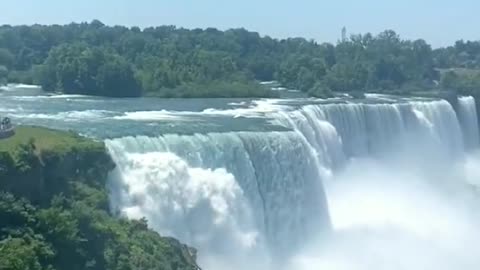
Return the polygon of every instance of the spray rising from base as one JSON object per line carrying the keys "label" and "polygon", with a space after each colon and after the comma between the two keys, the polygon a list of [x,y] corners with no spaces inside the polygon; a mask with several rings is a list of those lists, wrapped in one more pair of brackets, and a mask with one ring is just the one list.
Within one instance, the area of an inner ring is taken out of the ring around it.
{"label": "spray rising from base", "polygon": [[394,269],[425,270],[477,269],[480,265],[480,251],[477,247],[480,237],[480,217],[476,209],[480,202],[480,193],[465,180],[472,179],[480,179],[480,171],[471,169],[480,166],[480,159],[472,154],[464,162],[443,168],[445,178],[439,179],[437,174],[419,173],[414,168],[410,171],[375,160],[354,160],[332,181],[326,184],[331,217],[334,231],[330,237],[311,244],[294,257],[285,269],[318,270],[322,269],[337,270],[390,270]]}

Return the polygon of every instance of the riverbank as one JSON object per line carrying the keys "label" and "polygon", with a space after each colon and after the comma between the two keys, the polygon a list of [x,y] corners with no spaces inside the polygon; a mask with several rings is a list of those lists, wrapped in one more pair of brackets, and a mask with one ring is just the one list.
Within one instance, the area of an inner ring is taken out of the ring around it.
{"label": "riverbank", "polygon": [[29,126],[19,126],[15,136],[0,141],[0,229],[0,269],[167,269],[197,269],[195,261],[195,250],[180,243],[174,239],[162,237],[157,233],[149,229],[146,220],[128,220],[111,215],[109,211],[109,202],[106,184],[108,174],[115,166],[107,152],[103,143],[79,136],[73,133]]}

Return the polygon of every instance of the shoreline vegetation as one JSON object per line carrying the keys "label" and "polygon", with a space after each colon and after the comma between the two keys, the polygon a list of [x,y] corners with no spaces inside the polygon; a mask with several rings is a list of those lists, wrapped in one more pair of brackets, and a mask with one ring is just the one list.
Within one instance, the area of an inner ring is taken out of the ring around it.
{"label": "shoreline vegetation", "polygon": [[26,269],[37,270],[69,269],[76,270],[90,269],[95,270],[139,269],[198,270],[196,263],[196,251],[172,238],[164,237],[149,229],[146,219],[130,220],[111,215],[106,184],[108,174],[115,166],[107,152],[103,143],[82,137],[74,133],[29,126],[18,126],[15,136],[0,140],[0,269],[22,270]]}
{"label": "shoreline vegetation", "polygon": [[150,27],[143,29],[136,27],[108,26],[97,20],[87,23],[74,23],[63,25],[0,26],[0,83],[21,83],[41,85],[45,91],[112,97],[134,97],[145,96],[186,98],[205,97],[275,97],[279,93],[258,82],[275,80],[288,89],[296,89],[315,97],[329,97],[338,92],[360,95],[365,92],[404,94],[433,90],[452,90],[465,95],[479,96],[480,82],[480,41],[459,41],[450,47],[434,49],[424,40],[404,40],[395,31],[388,30],[375,35],[368,33],[347,37],[345,28],[341,39],[336,44],[320,43],[302,38],[276,39],[243,29],[218,30],[214,28],[200,29],[186,29],[173,26]]}

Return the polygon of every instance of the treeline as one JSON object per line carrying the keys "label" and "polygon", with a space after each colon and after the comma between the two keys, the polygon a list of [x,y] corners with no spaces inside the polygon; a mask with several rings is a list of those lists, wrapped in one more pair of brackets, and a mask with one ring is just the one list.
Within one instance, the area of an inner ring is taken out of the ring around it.
{"label": "treeline", "polygon": [[434,51],[435,66],[438,67],[442,74],[441,85],[444,89],[452,89],[457,91],[458,93],[466,95],[474,95],[477,99],[480,98],[480,41],[457,41],[454,46],[438,49]]}
{"label": "treeline", "polygon": [[423,40],[403,40],[394,31],[385,31],[375,36],[371,34],[353,35],[340,41],[335,45],[297,38],[279,40],[242,29],[222,31],[212,28],[191,30],[167,26],[145,28],[116,26],[110,27],[98,21],[88,23],[44,26],[40,25],[26,26],[0,26],[0,76],[5,81],[41,84],[48,91],[109,96],[132,96],[149,95],[165,97],[217,97],[268,96],[273,93],[259,85],[258,81],[277,81],[287,87],[300,90],[318,96],[327,96],[334,92],[358,92],[371,91],[386,92],[423,90],[437,88],[444,72],[439,69],[464,68],[476,68],[480,66],[480,42],[458,42],[452,47],[434,50]]}

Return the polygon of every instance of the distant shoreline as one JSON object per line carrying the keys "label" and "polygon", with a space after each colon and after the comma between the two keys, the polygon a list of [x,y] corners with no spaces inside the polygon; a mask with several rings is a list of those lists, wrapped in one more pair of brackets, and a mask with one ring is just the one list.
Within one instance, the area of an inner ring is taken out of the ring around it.
{"label": "distant shoreline", "polygon": [[[324,98],[347,92],[356,95],[372,91],[379,93],[409,93],[454,89],[464,95],[480,95],[480,42],[459,41],[450,47],[434,49],[422,39],[413,40],[403,39],[394,31],[387,30],[375,35],[368,33],[343,37],[337,44],[320,43],[302,38],[276,39],[243,29],[231,29],[223,31],[214,28],[200,29],[188,29],[171,26],[152,27],[141,29],[137,27],[108,26],[97,20],[90,23],[75,23],[63,25],[0,26],[0,36],[13,37],[10,42],[0,38],[0,83],[5,82],[40,85],[49,92],[110,97],[129,97],[152,96],[166,98],[252,98],[277,97],[279,89],[295,89],[309,96]],[[267,87],[259,82],[278,82],[278,86]]]}

